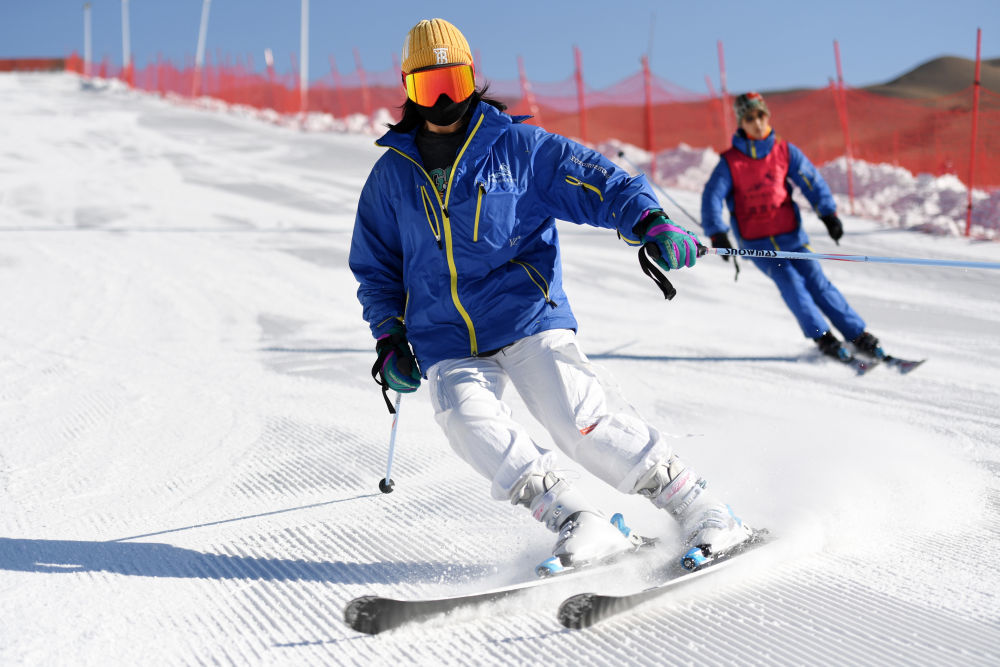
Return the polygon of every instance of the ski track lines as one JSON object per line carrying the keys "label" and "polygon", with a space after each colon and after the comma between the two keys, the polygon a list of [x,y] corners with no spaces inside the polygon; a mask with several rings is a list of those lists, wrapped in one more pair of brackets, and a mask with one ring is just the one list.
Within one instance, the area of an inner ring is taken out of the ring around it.
{"label": "ski track lines", "polygon": [[[670,603],[658,609],[641,610],[631,621],[623,619],[608,622],[608,633],[659,630],[664,650],[680,661],[691,660],[710,664],[734,660],[731,646],[743,647],[739,662],[766,664],[822,664],[828,657],[832,646],[837,646],[838,664],[955,664],[994,664],[1000,656],[997,646],[998,629],[983,623],[971,623],[942,611],[911,606],[847,581],[831,582],[827,577],[799,571],[781,577],[757,576],[745,585],[732,586],[708,600],[698,598]],[[668,609],[670,622],[663,623]],[[726,636],[724,644],[717,639]]]}

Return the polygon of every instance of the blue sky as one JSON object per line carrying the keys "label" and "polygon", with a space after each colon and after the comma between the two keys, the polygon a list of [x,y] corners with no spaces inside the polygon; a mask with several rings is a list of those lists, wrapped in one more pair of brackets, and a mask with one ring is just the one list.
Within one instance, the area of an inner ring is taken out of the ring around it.
{"label": "blue sky", "polygon": [[[310,72],[312,79],[329,72],[329,56],[334,56],[342,73],[353,70],[355,46],[369,70],[389,70],[407,30],[419,19],[439,16],[456,23],[479,53],[481,70],[492,79],[516,79],[516,55],[522,55],[530,79],[556,82],[573,74],[573,45],[581,47],[587,84],[600,89],[637,71],[640,56],[650,48],[652,70],[657,75],[696,92],[706,92],[705,74],[718,86],[717,40],[724,43],[729,90],[824,86],[835,73],[833,39],[839,40],[846,82],[855,86],[884,82],[933,57],[947,54],[974,58],[976,27],[983,27],[983,58],[1000,56],[1000,0],[873,0],[740,2],[704,0],[671,1],[623,0],[562,2],[549,0],[403,2],[395,0],[358,1],[310,0]],[[210,54],[252,54],[255,64],[262,68],[264,48],[272,48],[279,72],[290,70],[292,54],[299,51],[299,0],[212,0],[207,46]],[[83,0],[0,0],[0,57],[61,56],[83,48]],[[131,40],[134,61],[141,65],[161,55],[179,62],[195,54],[202,0],[130,0]],[[118,64],[122,59],[121,0],[92,0],[94,59],[107,55]]]}

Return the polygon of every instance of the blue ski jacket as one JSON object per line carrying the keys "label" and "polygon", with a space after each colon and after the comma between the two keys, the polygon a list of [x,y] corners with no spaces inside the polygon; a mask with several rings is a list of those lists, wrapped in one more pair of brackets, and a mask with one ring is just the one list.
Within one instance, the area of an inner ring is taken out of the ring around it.
{"label": "blue ski jacket", "polygon": [[415,133],[388,132],[375,143],[388,149],[375,164],[359,199],[349,259],[350,267],[359,283],[358,294],[364,317],[376,339],[402,322],[420,365],[425,371],[440,360],[487,354],[529,335],[556,328],[576,329],[577,324],[563,289],[556,218],[616,230],[629,245],[641,244],[632,229],[646,211],[660,206],[644,176],[632,177],[598,153],[561,136],[521,123],[526,117],[512,117],[481,101],[473,110],[463,146],[455,159],[444,195],[439,194],[423,165],[415,141]]}
{"label": "blue ski jacket", "polygon": [[[771,249],[792,251],[806,247],[810,239],[802,226],[801,214],[796,203],[792,202],[798,224],[793,231],[753,240],[743,239],[740,235],[738,221],[733,217],[735,208],[732,176],[726,158],[720,158],[703,191],[701,212],[703,232],[708,236],[728,231],[729,227],[723,219],[722,210],[724,201],[730,213],[733,232],[737,239],[737,246],[754,249]],[[791,192],[792,183],[797,186],[820,216],[836,212],[836,205],[829,188],[816,168],[795,145],[787,142],[789,152],[788,172],[773,181],[773,187],[782,187]],[[776,134],[773,130],[764,140],[753,140],[738,132],[733,137],[732,146],[743,154],[755,159],[763,159],[775,146]]]}

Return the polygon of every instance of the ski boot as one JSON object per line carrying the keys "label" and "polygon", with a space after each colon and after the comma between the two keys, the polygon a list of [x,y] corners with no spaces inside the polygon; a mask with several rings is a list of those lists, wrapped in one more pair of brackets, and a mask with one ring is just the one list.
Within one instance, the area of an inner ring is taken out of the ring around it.
{"label": "ski boot", "polygon": [[535,518],[558,535],[551,557],[537,566],[534,570],[539,577],[547,577],[594,564],[608,562],[623,554],[634,551],[645,544],[644,539],[629,530],[621,514],[616,514],[609,520],[584,499],[583,494],[553,473],[530,475],[513,494],[512,504],[526,506]]}
{"label": "ski boot", "polygon": [[685,569],[694,570],[738,548],[754,536],[753,529],[734,514],[731,508],[706,491],[707,482],[674,456],[665,463],[655,466],[640,480],[637,492],[651,499],[654,505],[668,511],[681,525],[685,545],[689,547],[681,559],[681,564]]}
{"label": "ski boot", "polygon": [[857,351],[880,361],[885,359],[887,356],[880,345],[879,341],[874,335],[864,330],[859,336],[851,342]]}
{"label": "ski boot", "polygon": [[823,354],[843,362],[850,360],[852,356],[837,337],[829,331],[827,331],[819,337],[814,339],[820,350]]}

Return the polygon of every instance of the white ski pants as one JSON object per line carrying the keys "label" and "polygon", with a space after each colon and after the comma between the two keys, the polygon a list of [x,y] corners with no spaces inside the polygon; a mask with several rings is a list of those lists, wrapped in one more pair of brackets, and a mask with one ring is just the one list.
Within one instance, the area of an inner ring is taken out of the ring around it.
{"label": "white ski pants", "polygon": [[670,458],[671,448],[658,431],[630,413],[609,413],[604,389],[571,330],[560,329],[543,332],[521,339],[491,356],[453,359],[440,362],[428,369],[429,387],[436,418],[454,450],[479,473],[492,481],[491,493],[495,499],[509,499],[520,480],[529,474],[547,472],[555,467],[555,454],[536,445],[522,425],[512,419],[510,408],[501,400],[508,383],[512,383],[535,418],[547,429],[560,449],[594,475],[623,492],[634,492],[639,479],[653,466]]}

